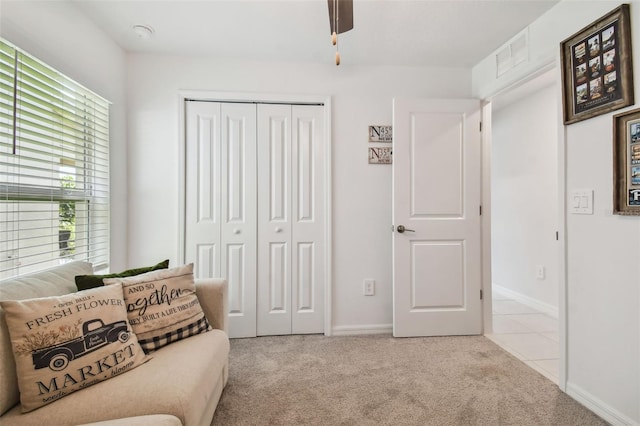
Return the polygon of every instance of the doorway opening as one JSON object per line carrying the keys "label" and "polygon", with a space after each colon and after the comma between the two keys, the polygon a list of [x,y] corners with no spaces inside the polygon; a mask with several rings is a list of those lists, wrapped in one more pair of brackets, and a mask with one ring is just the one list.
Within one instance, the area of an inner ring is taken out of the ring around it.
{"label": "doorway opening", "polygon": [[486,336],[503,348],[554,382],[560,383],[561,338],[560,325],[562,276],[564,269],[558,233],[561,217],[559,195],[563,187],[559,171],[560,164],[558,106],[557,69],[553,68],[492,97],[490,128],[491,258],[492,330],[486,330]]}

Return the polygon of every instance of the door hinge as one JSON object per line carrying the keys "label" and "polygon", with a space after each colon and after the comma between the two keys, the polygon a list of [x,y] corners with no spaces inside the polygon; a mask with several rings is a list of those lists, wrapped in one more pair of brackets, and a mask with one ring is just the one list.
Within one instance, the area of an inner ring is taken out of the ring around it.
{"label": "door hinge", "polygon": [[482,132],[482,122],[479,122],[479,131]]}
{"label": "door hinge", "polygon": [[483,300],[483,291],[484,290],[480,289],[480,299]]}
{"label": "door hinge", "polygon": [[560,240],[559,239],[559,233],[557,230],[555,234],[556,238],[556,241]]}
{"label": "door hinge", "polygon": [[479,208],[479,214],[481,217],[482,213],[482,205],[480,205]]}

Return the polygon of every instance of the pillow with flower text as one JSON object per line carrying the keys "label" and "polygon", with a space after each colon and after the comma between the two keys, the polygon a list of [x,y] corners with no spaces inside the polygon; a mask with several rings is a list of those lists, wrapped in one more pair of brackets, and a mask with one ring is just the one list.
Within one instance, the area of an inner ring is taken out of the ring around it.
{"label": "pillow with flower text", "polygon": [[129,324],[121,285],[115,285],[87,290],[62,296],[0,302],[5,314],[16,364],[22,411],[28,412],[89,386],[128,371],[145,362],[146,356]]}
{"label": "pillow with flower text", "polygon": [[122,284],[124,298],[128,314],[129,322],[143,349],[148,353],[176,341],[207,331],[212,330],[197,299],[193,274],[193,264],[173,268],[158,270],[131,277],[111,278],[103,280],[106,286],[116,283]]}

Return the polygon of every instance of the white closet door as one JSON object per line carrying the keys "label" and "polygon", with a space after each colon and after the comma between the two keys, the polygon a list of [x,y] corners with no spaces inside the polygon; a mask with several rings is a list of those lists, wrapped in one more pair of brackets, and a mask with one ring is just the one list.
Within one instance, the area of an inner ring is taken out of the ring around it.
{"label": "white closet door", "polygon": [[187,102],[186,151],[185,261],[195,263],[194,273],[197,278],[226,277],[229,285],[229,334],[233,337],[247,337],[256,336],[256,311],[257,211],[256,193],[257,189],[256,160],[256,107],[252,104],[225,104],[209,102]]}
{"label": "white closet door", "polygon": [[292,334],[319,333],[324,332],[324,240],[324,155],[324,131],[323,108],[319,106],[292,106],[291,169],[292,179],[291,190],[292,218],[292,267],[291,271],[292,281],[291,297],[292,305]]}
{"label": "white closet door", "polygon": [[219,189],[221,180],[220,159],[221,152],[220,135],[220,121],[221,107],[220,103],[200,102],[186,102],[186,200],[185,223],[185,262],[194,264],[194,275],[199,278],[222,277],[220,238],[221,234],[220,207],[220,194]]}
{"label": "white closet door", "polygon": [[257,331],[259,335],[291,334],[291,195],[291,105],[268,105],[258,105],[258,203],[259,207],[258,218],[258,306]]}
{"label": "white closet door", "polygon": [[229,284],[229,337],[249,337],[258,335],[320,333],[324,331],[324,158],[323,106],[260,105],[204,102],[187,102],[185,249],[185,261],[195,263],[195,277],[225,277]]}
{"label": "white closet door", "polygon": [[231,337],[256,337],[256,275],[257,253],[257,196],[256,129],[256,106],[252,104],[222,104],[221,109],[222,134],[221,153],[221,184],[220,188],[221,198],[221,275],[227,278],[229,285],[229,329]]}
{"label": "white closet door", "polygon": [[324,281],[324,206],[323,151],[324,137],[323,108],[319,106],[260,105],[258,109],[258,218],[258,335],[322,333],[324,329],[323,285]]}

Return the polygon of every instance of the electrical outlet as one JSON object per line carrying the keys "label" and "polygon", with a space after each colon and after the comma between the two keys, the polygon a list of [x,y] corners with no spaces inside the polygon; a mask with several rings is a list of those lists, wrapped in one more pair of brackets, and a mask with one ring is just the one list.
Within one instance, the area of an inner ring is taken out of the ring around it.
{"label": "electrical outlet", "polygon": [[542,265],[537,265],[536,268],[536,278],[539,280],[544,280],[545,278],[545,267]]}
{"label": "electrical outlet", "polygon": [[375,295],[375,280],[371,279],[365,279],[364,282],[364,293],[362,293],[366,296],[371,296]]}

